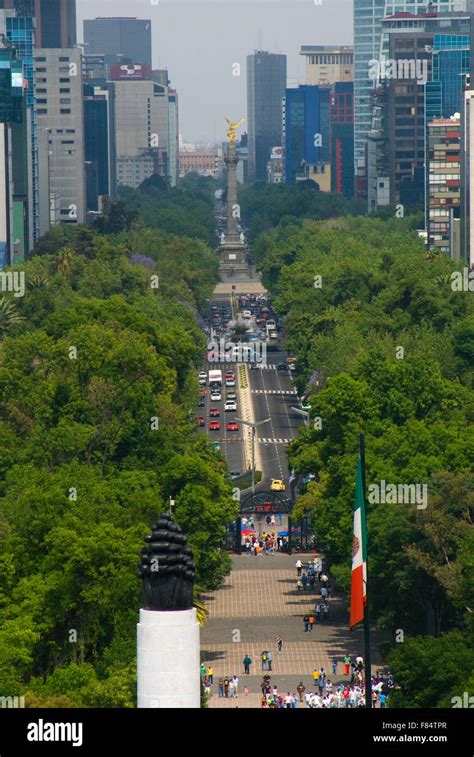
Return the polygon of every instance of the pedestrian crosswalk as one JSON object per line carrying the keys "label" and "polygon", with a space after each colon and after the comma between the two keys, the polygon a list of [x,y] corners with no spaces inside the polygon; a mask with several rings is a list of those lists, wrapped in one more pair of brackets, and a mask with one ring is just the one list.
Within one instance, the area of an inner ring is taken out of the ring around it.
{"label": "pedestrian crosswalk", "polygon": [[284,438],[258,438],[257,441],[262,444],[288,444],[292,442],[293,441],[292,439]]}
{"label": "pedestrian crosswalk", "polygon": [[253,394],[265,394],[288,395],[296,395],[298,391],[294,390],[285,390],[277,389],[275,390],[271,389],[265,390],[257,389],[255,390],[251,390],[252,395]]}

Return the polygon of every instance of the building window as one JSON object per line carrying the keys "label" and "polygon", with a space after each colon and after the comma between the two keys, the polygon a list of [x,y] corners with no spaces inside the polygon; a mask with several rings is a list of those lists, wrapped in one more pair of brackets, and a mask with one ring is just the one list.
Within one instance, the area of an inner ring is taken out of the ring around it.
{"label": "building window", "polygon": [[71,114],[71,109],[63,108],[60,109],[60,114],[64,115],[69,114]]}

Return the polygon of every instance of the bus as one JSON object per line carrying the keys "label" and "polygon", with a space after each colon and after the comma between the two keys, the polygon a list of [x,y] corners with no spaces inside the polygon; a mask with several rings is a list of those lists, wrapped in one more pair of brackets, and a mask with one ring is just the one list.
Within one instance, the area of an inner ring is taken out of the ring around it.
{"label": "bus", "polygon": [[209,373],[209,386],[212,388],[216,386],[221,387],[222,385],[222,370],[210,370]]}

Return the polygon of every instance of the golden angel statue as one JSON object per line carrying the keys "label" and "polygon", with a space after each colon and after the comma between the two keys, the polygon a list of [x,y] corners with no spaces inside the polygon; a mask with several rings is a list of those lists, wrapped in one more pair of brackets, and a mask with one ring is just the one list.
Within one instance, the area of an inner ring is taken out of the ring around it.
{"label": "golden angel statue", "polygon": [[242,117],[238,122],[234,123],[232,123],[229,119],[225,118],[225,119],[229,125],[229,129],[227,133],[227,135],[229,139],[232,144],[235,140],[235,133],[238,127],[244,122],[244,118]]}

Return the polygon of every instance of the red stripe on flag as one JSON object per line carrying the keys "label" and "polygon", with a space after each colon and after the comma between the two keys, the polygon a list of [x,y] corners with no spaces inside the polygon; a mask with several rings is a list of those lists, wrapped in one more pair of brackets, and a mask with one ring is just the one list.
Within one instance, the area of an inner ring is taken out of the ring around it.
{"label": "red stripe on flag", "polygon": [[350,618],[350,627],[351,631],[355,625],[364,620],[364,597],[363,574],[363,564],[352,570],[351,585]]}

